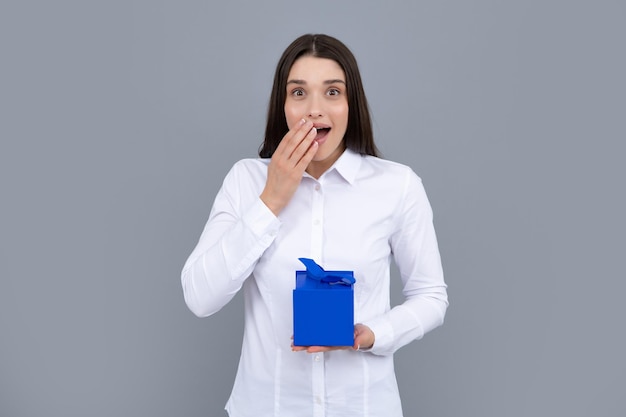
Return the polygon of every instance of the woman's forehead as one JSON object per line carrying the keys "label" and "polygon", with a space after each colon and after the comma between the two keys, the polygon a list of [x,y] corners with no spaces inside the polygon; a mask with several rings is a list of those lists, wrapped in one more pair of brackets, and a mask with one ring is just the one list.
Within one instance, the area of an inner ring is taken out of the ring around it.
{"label": "woman's forehead", "polygon": [[307,82],[324,82],[330,80],[340,80],[345,82],[345,75],[343,70],[337,62],[331,59],[308,56],[304,56],[297,59],[292,66],[289,73],[287,82],[296,80]]}

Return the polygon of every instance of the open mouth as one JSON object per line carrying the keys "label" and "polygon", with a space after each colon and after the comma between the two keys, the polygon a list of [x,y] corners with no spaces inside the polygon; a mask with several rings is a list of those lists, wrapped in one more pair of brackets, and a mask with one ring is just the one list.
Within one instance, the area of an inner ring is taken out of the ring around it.
{"label": "open mouth", "polygon": [[330,128],[328,127],[318,127],[320,128],[316,128],[317,132],[315,139],[317,141],[324,139],[328,134],[330,130]]}

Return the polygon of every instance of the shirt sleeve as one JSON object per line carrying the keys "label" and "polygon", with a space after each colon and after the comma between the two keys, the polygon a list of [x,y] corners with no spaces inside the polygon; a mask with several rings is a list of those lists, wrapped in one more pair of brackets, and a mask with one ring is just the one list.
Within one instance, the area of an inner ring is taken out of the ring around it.
{"label": "shirt sleeve", "polygon": [[410,169],[405,182],[404,197],[397,213],[396,226],[390,240],[393,256],[398,267],[403,285],[404,302],[382,315],[365,322],[375,334],[375,344],[368,352],[379,355],[390,355],[403,346],[414,340],[422,338],[426,333],[442,324],[448,305],[447,293],[433,221],[433,213],[420,178]]}
{"label": "shirt sleeve", "polygon": [[226,177],[222,186],[217,195],[206,225],[195,248],[183,267],[181,279],[185,302],[190,310],[199,317],[206,317],[218,311],[232,299],[252,272],[260,257],[273,242],[280,227],[280,221],[262,201],[258,195],[248,198],[241,195],[241,190],[251,190],[250,172],[244,169],[240,163],[234,166]]}

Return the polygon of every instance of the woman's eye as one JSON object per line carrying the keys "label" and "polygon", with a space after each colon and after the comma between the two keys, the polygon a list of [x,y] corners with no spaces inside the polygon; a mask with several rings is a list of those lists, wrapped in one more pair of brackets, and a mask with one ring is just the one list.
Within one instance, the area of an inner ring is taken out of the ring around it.
{"label": "woman's eye", "polygon": [[329,95],[335,96],[340,94],[340,90],[333,88],[331,89],[329,89],[327,93]]}
{"label": "woman's eye", "polygon": [[298,97],[299,97],[304,95],[304,91],[300,89],[296,89],[292,91],[292,95]]}

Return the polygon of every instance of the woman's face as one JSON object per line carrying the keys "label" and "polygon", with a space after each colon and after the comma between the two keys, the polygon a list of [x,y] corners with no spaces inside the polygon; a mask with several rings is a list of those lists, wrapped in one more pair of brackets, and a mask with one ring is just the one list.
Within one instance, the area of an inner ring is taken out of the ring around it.
{"label": "woman's face", "polygon": [[303,118],[312,121],[318,132],[316,137],[319,147],[307,170],[311,175],[318,177],[329,168],[339,157],[345,149],[343,139],[347,128],[348,118],[348,105],[345,73],[335,60],[308,56],[303,56],[295,61],[289,72],[286,86],[287,90],[284,108],[287,124],[290,130]]}

